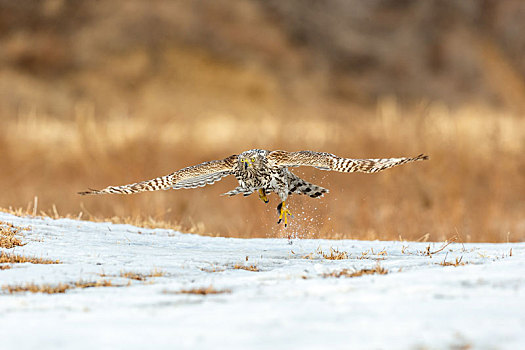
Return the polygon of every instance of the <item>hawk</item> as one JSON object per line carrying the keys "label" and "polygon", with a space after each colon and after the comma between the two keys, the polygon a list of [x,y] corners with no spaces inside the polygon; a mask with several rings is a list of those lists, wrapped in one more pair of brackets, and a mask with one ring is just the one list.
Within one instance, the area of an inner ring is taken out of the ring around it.
{"label": "hawk", "polygon": [[92,190],[78,193],[82,195],[109,194],[129,194],[147,191],[202,187],[215,182],[229,175],[234,175],[239,182],[239,186],[223,195],[233,196],[239,194],[247,197],[256,191],[261,200],[268,204],[267,194],[274,192],[278,195],[281,201],[277,207],[279,218],[277,224],[284,222],[285,228],[288,223],[288,218],[291,214],[286,205],[287,198],[292,194],[304,194],[314,198],[322,197],[329,190],[302,179],[290,171],[290,167],[309,166],[328,171],[375,173],[396,166],[416,161],[427,160],[428,156],[421,154],[413,158],[358,159],[344,158],[329,153],[309,151],[288,152],[281,150],[272,151],[257,149],[252,149],[237,155],[232,155],[221,160],[215,160],[184,168],[168,175],[145,181],[121,186],[109,186],[101,190]]}

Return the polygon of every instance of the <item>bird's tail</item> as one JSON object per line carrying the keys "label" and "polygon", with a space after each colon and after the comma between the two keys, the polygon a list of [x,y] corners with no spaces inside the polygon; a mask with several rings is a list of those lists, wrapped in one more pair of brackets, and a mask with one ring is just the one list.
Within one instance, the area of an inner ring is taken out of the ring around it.
{"label": "bird's tail", "polygon": [[324,196],[324,194],[329,192],[329,190],[320,186],[311,183],[305,180],[300,178],[296,175],[290,172],[289,181],[288,188],[289,186],[289,195],[293,193],[300,194],[304,194],[309,196],[312,198],[316,198]]}

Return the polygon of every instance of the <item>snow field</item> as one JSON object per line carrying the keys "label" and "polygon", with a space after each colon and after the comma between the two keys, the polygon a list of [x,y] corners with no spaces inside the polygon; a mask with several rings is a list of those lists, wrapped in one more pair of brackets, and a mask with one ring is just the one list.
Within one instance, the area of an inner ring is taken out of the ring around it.
{"label": "snow field", "polygon": [[[49,265],[29,264],[13,264],[11,269],[0,270],[0,286],[68,283],[108,280],[117,286],[68,290],[64,294],[18,293],[0,295],[0,349],[112,348],[117,349],[168,348],[173,349],[279,349],[283,348],[380,349],[446,349],[464,346],[482,349],[525,349],[525,243],[489,244],[451,244],[431,257],[423,254],[430,243],[370,241],[295,240],[290,246],[285,239],[238,239],[196,236],[163,229],[147,229],[131,226],[60,219],[20,217],[0,212],[0,221],[31,228],[22,238],[27,245],[1,251],[23,255],[60,260],[61,264]],[[324,275],[345,269],[356,271],[375,268],[379,263],[389,274],[334,278]],[[147,273],[160,270],[164,275],[137,282],[121,276],[122,272]],[[330,247],[348,253],[348,259],[330,260],[323,258],[319,250],[329,254]],[[202,295],[179,294],[181,290],[210,287],[223,293]],[[256,266],[259,271],[236,270],[235,265]],[[449,263],[461,258],[462,266],[442,266],[445,257]],[[443,243],[433,243],[430,251],[441,249]]]}

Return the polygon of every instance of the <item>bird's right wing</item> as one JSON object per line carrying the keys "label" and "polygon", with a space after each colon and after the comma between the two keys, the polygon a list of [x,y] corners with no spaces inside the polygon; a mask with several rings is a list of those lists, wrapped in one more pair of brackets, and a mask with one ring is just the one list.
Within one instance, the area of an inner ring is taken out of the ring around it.
{"label": "bird's right wing", "polygon": [[306,151],[290,152],[278,150],[269,153],[268,158],[275,165],[281,167],[312,166],[322,170],[326,170],[342,172],[357,172],[374,173],[399,165],[405,164],[410,162],[429,159],[423,154],[413,158],[402,157],[404,158],[363,159],[355,159],[339,157],[329,153]]}
{"label": "bird's right wing", "polygon": [[120,186],[109,186],[101,190],[91,190],[78,193],[82,195],[101,194],[129,194],[146,191],[151,191],[173,189],[201,187],[215,182],[226,176],[233,174],[233,169],[237,161],[237,155],[233,155],[224,159],[206,162],[179,170],[171,174],[153,179],[136,183]]}

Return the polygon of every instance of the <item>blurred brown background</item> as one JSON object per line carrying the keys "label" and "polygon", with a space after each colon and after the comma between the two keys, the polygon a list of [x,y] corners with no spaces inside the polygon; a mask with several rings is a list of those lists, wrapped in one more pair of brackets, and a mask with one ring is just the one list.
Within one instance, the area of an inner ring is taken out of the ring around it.
{"label": "blurred brown background", "polygon": [[302,237],[439,240],[457,234],[465,241],[517,241],[525,239],[525,26],[525,2],[517,0],[455,1],[361,0],[303,1],[296,0],[142,1],[86,1],[76,0],[18,1],[0,0],[0,206],[63,216],[82,214],[82,218],[110,218],[147,225],[169,226],[203,234],[245,237],[273,237],[287,235],[276,225],[275,196],[267,207],[254,196],[228,198],[218,196],[235,186],[235,179],[226,179],[208,188],[122,196],[80,197],[75,192],[91,187],[125,184],[164,175],[183,167],[255,148],[296,150],[312,149],[355,158],[412,156],[425,152],[432,160],[376,174],[335,174],[300,168],[297,173],[332,190],[327,198],[316,200],[293,196],[290,205],[295,218],[288,231]]}

